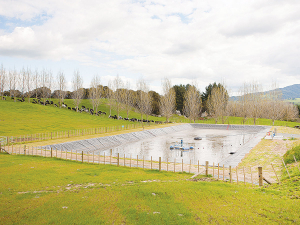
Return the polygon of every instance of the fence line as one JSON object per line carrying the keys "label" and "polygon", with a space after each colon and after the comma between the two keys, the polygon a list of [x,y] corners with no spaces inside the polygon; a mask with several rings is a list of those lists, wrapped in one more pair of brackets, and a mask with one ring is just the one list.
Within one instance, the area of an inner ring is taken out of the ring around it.
{"label": "fence line", "polygon": [[136,123],[132,124],[120,125],[109,127],[90,128],[84,129],[77,129],[73,130],[61,131],[42,133],[30,134],[17,136],[13,136],[1,137],[0,142],[3,145],[9,145],[13,144],[30,142],[50,140],[64,138],[77,137],[81,136],[90,135],[100,134],[118,131],[134,129],[152,125],[153,123]]}
{"label": "fence line", "polygon": [[85,153],[82,151],[73,151],[53,149],[49,150],[38,147],[31,147],[24,145],[8,145],[4,146],[0,144],[0,152],[4,151],[10,154],[17,155],[23,155],[59,158],[62,159],[75,161],[83,163],[84,162],[93,164],[114,165],[121,167],[132,167],[144,169],[157,170],[161,171],[162,170],[172,172],[186,172],[196,174],[191,178],[193,178],[200,174],[213,177],[217,180],[221,180],[240,185],[249,183],[262,186],[264,181],[267,183],[278,183],[271,177],[275,175],[279,184],[279,179],[272,163],[271,165],[273,169],[272,176],[265,170],[267,174],[263,174],[262,166],[257,168],[253,167],[239,167],[231,168],[231,166],[227,167],[219,164],[215,165],[215,163],[211,166],[207,160],[204,165],[199,165],[199,159],[197,166],[191,163],[187,164],[183,163],[183,159],[179,163],[174,158],[174,162],[168,159],[164,162],[162,162],[160,157],[154,161],[152,155],[150,160],[145,160],[145,156],[141,157],[139,155],[133,156],[131,155],[126,157],[126,153],[122,156],[118,153],[113,155],[110,149],[110,154],[106,155],[104,151],[101,156],[100,152],[96,152],[97,154],[93,151]]}

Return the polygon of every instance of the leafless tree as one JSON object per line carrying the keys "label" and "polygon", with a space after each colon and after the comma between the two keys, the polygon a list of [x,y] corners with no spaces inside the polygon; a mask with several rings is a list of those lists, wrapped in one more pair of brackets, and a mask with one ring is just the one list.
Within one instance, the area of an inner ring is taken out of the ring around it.
{"label": "leafless tree", "polygon": [[251,98],[250,86],[246,83],[244,83],[243,87],[240,91],[240,95],[238,100],[239,106],[239,114],[243,119],[243,124],[245,124],[248,118],[252,117],[251,116],[250,100]]}
{"label": "leafless tree", "polygon": [[32,73],[30,69],[28,67],[26,71],[25,85],[27,94],[28,102],[30,102],[31,92],[33,80]]}
{"label": "leafless tree", "polygon": [[282,97],[282,93],[281,92],[278,88],[275,82],[272,86],[272,90],[270,91],[269,92],[267,96],[268,102],[268,117],[272,120],[273,126],[275,122],[275,120],[282,119],[284,112],[283,107],[283,103],[281,97]]}
{"label": "leafless tree", "polygon": [[131,109],[133,106],[134,93],[130,88],[130,83],[128,80],[126,83],[126,86],[124,90],[124,96],[123,101],[125,108],[127,116],[127,120],[129,117],[129,113]]}
{"label": "leafless tree", "polygon": [[46,99],[48,98],[49,94],[48,84],[49,80],[49,76],[48,72],[44,69],[43,70],[40,77],[41,85],[40,89],[41,93],[41,97],[43,100],[44,106],[46,103]]}
{"label": "leafless tree", "polygon": [[160,100],[160,111],[162,115],[166,117],[166,122],[169,122],[169,118],[173,115],[175,108],[175,91],[172,86],[171,81],[168,79],[166,77],[162,83],[163,92],[162,96]]}
{"label": "leafless tree", "polygon": [[215,121],[216,124],[221,117],[222,123],[224,123],[224,118],[226,114],[226,110],[228,101],[229,98],[228,93],[224,85],[219,84],[218,86],[214,87],[213,88],[210,95],[208,97],[208,107],[210,115],[211,115],[214,117]]}
{"label": "leafless tree", "polygon": [[184,111],[185,115],[190,119],[190,121],[196,122],[194,121],[199,117],[201,110],[201,96],[196,84],[195,82],[191,85],[189,85],[184,97]]}
{"label": "leafless tree", "polygon": [[83,87],[83,81],[78,70],[76,71],[74,71],[74,76],[72,81],[73,89],[73,98],[76,109],[77,113],[78,112],[79,104],[81,103],[83,96],[84,92]]}
{"label": "leafless tree", "polygon": [[58,89],[57,96],[58,94],[57,98],[59,99],[59,105],[61,109],[61,107],[67,92],[66,91],[66,78],[63,72],[61,71],[59,71],[57,75],[57,85]]}
{"label": "leafless tree", "polygon": [[298,118],[299,118],[299,114],[298,107],[296,106],[292,103],[288,102],[284,102],[283,107],[283,119],[286,121],[293,121]]}
{"label": "leafless tree", "polygon": [[149,100],[148,99],[149,95],[148,94],[149,90],[148,86],[145,81],[146,80],[140,79],[137,83],[137,97],[136,101],[137,103],[138,109],[141,115],[141,119],[143,122],[143,115],[147,113],[147,104]]}
{"label": "leafless tree", "polygon": [[106,89],[105,90],[105,95],[107,99],[108,102],[107,103],[109,106],[109,116],[111,116],[112,108],[112,107],[114,103],[114,98],[113,85],[112,81],[109,80],[108,83],[108,85]]}
{"label": "leafless tree", "polygon": [[41,77],[39,72],[36,68],[35,73],[33,77],[35,90],[35,98],[38,98],[38,90],[40,87],[41,81]]}
{"label": "leafless tree", "polygon": [[11,71],[10,69],[9,74],[9,83],[10,93],[10,97],[14,97],[14,101],[16,102],[17,88],[18,88],[19,80],[19,76],[17,72],[16,71],[16,70]]}
{"label": "leafless tree", "polygon": [[114,80],[113,83],[114,97],[115,101],[114,101],[116,112],[117,110],[117,117],[119,120],[119,115],[120,111],[122,108],[122,102],[124,98],[124,84],[121,78],[117,75]]}
{"label": "leafless tree", "polygon": [[98,76],[94,76],[91,82],[91,84],[89,93],[89,97],[93,106],[93,110],[97,113],[98,112],[98,108],[101,102],[102,94],[102,87],[100,82],[100,78]]}
{"label": "leafless tree", "polygon": [[53,85],[54,84],[52,71],[50,70],[48,73],[48,82],[49,94],[49,98],[51,101],[51,97]]}
{"label": "leafless tree", "polygon": [[248,101],[249,113],[250,117],[252,117],[254,121],[254,126],[256,123],[257,118],[260,118],[262,114],[263,104],[263,100],[264,98],[261,85],[255,82],[249,85],[249,87]]}
{"label": "leafless tree", "polygon": [[2,101],[4,98],[4,91],[6,87],[7,79],[6,72],[4,68],[3,69],[3,64],[1,65],[0,76],[0,93],[2,97]]}

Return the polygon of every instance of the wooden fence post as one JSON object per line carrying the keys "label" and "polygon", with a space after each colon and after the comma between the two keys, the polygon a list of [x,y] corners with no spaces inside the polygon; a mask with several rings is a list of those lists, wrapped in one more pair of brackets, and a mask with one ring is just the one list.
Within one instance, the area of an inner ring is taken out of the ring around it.
{"label": "wooden fence post", "polygon": [[238,167],[236,165],[236,171],[237,183],[238,185]]}
{"label": "wooden fence post", "polygon": [[159,157],[159,171],[161,171],[161,157]]}
{"label": "wooden fence post", "polygon": [[245,177],[245,170],[243,166],[243,170],[244,180],[244,184],[246,184]]}
{"label": "wooden fence post", "polygon": [[283,159],[282,160],[282,161],[289,176],[289,178],[291,178],[289,172]]}
{"label": "wooden fence post", "polygon": [[230,183],[232,183],[232,175],[231,166],[229,166],[229,173],[230,179]]}
{"label": "wooden fence post", "polygon": [[250,166],[250,169],[251,176],[252,188],[254,186],[253,181],[252,170]]}
{"label": "wooden fence post", "polygon": [[299,164],[296,159],[294,155],[293,156],[295,161],[298,167],[299,172],[300,171]]}
{"label": "wooden fence post", "polygon": [[263,186],[263,180],[262,167],[258,167],[258,171],[259,181],[259,186]]}
{"label": "wooden fence post", "polygon": [[174,174],[175,172],[176,162],[176,158],[174,158]]}
{"label": "wooden fence post", "polygon": [[205,175],[208,176],[208,166],[209,162],[207,161],[205,161]]}
{"label": "wooden fence post", "polygon": [[280,183],[277,175],[272,163],[271,164],[271,165],[276,176],[278,183],[279,184]]}
{"label": "wooden fence post", "polygon": [[219,179],[219,162],[218,164],[218,181]]}
{"label": "wooden fence post", "polygon": [[117,165],[119,168],[119,162],[120,158],[119,157],[119,152],[117,155]]}
{"label": "wooden fence post", "polygon": [[26,157],[26,145],[24,145],[24,154]]}
{"label": "wooden fence post", "polygon": [[167,173],[168,171],[168,157],[167,159]]}
{"label": "wooden fence post", "polygon": [[51,149],[51,157],[52,159],[52,154],[53,154],[52,150],[52,146]]}

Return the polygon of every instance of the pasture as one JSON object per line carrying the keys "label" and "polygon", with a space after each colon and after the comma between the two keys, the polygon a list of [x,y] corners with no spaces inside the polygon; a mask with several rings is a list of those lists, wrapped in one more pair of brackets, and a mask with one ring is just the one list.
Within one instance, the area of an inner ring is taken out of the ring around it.
{"label": "pasture", "polygon": [[[225,224],[232,223],[236,224],[295,223],[300,223],[299,213],[300,209],[299,199],[291,199],[289,195],[289,188],[281,190],[279,185],[273,188],[269,187],[260,188],[256,187],[253,190],[250,186],[232,184],[203,177],[196,179],[189,179],[193,174],[183,173],[162,172],[132,168],[126,168],[107,165],[96,165],[62,160],[58,159],[29,156],[8,155],[1,153],[0,162],[1,171],[0,190],[0,219],[2,224],[33,224],[37,223],[50,224],[166,224],[202,224],[206,223],[219,224]],[[289,183],[284,183],[284,187]]]}

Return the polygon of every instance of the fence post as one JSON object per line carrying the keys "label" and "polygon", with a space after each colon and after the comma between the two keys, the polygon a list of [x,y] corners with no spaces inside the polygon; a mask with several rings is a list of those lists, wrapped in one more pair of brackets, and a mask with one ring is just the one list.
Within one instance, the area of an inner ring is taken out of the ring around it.
{"label": "fence post", "polygon": [[253,183],[252,170],[250,166],[251,179],[252,185],[253,188]]}
{"label": "fence post", "polygon": [[205,175],[208,176],[208,166],[209,162],[207,161],[205,161]]}
{"label": "fence post", "polygon": [[117,159],[117,165],[119,168],[119,161],[120,157],[119,159],[119,154],[118,152]]}
{"label": "fence post", "polygon": [[293,156],[295,161],[298,167],[299,172],[300,170],[299,165],[294,155]]}
{"label": "fence post", "polygon": [[291,178],[289,172],[283,159],[282,160],[282,161],[289,176],[289,178]]}
{"label": "fence post", "polygon": [[168,157],[167,159],[167,173],[168,171]]}
{"label": "fence post", "polygon": [[230,179],[230,183],[232,183],[232,175],[231,166],[229,166],[229,173]]}
{"label": "fence post", "polygon": [[159,171],[161,171],[161,157],[159,157]]}
{"label": "fence post", "polygon": [[51,159],[52,157],[52,146],[51,148]]}
{"label": "fence post", "polygon": [[236,171],[237,183],[238,185],[238,167],[236,167]]}
{"label": "fence post", "polygon": [[83,162],[83,150],[82,152],[82,164]]}
{"label": "fence post", "polygon": [[262,167],[258,167],[258,171],[259,181],[259,186],[263,186],[263,178],[262,171]]}
{"label": "fence post", "polygon": [[24,154],[26,157],[26,145],[24,145]]}
{"label": "fence post", "polygon": [[218,164],[218,181],[219,179],[219,162]]}
{"label": "fence post", "polygon": [[272,163],[271,164],[271,165],[276,176],[278,183],[279,184],[280,183],[277,175]]}
{"label": "fence post", "polygon": [[176,158],[174,158],[174,174],[175,172],[176,162]]}

